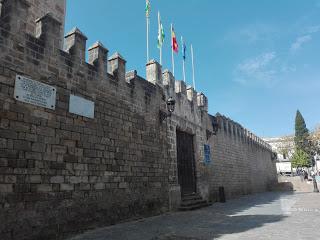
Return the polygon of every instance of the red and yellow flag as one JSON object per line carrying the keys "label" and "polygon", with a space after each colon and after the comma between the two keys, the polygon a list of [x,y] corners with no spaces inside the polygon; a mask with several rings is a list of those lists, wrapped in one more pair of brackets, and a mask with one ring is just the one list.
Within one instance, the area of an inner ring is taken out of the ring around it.
{"label": "red and yellow flag", "polygon": [[171,32],[172,30],[171,36],[172,34],[172,48],[174,52],[178,53],[178,46],[179,48],[177,41],[173,27],[172,26]]}

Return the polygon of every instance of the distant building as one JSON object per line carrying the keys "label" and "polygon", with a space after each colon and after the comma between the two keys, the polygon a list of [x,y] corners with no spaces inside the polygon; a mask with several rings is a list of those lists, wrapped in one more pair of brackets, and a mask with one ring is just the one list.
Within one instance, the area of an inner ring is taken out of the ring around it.
{"label": "distant building", "polygon": [[271,145],[273,151],[277,153],[277,160],[276,165],[278,174],[279,173],[291,173],[292,170],[291,165],[291,159],[294,153],[295,146],[294,141],[294,136],[290,135],[292,136],[275,137],[271,138],[264,138],[264,142],[265,141],[270,145]]}
{"label": "distant building", "polygon": [[274,152],[275,151],[277,153],[277,157],[279,162],[283,162],[290,161],[291,158],[294,153],[295,144],[294,143],[294,136],[284,136],[282,137],[264,138],[264,142],[265,141],[270,144]]}
{"label": "distant building", "polygon": [[[294,136],[292,135],[288,135],[290,136],[277,137],[267,138],[263,138],[263,140],[269,144],[272,148],[273,151],[277,153],[277,158],[276,165],[278,174],[279,173],[291,173],[292,170],[291,165],[291,160],[295,150]],[[316,131],[310,134],[314,141],[318,141],[317,142],[320,147],[320,140],[316,140],[320,138],[320,131]],[[320,167],[320,156],[318,155],[314,156],[315,159],[317,164],[315,166],[317,172],[319,171]]]}

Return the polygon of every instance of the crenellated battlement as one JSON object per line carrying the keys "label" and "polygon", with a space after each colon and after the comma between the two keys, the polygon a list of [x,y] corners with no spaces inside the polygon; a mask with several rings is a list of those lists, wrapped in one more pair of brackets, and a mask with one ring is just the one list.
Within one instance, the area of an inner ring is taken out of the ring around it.
{"label": "crenellated battlement", "polygon": [[251,132],[247,129],[242,126],[242,125],[219,113],[217,113],[216,116],[219,126],[219,131],[223,132],[223,134],[226,134],[234,137],[235,138],[240,139],[245,142],[249,144],[253,144],[255,145],[269,150],[272,151],[272,150],[271,146],[262,139]]}
{"label": "crenellated battlement", "polygon": [[[75,92],[94,98],[96,92],[114,95],[111,91],[115,91],[122,96],[130,96],[131,102],[142,108],[144,103],[149,105],[156,95],[161,96],[162,102],[158,108],[164,109],[165,100],[172,96],[176,101],[176,107],[175,116],[200,124],[203,117],[203,112],[208,112],[208,100],[204,93],[195,91],[191,86],[186,86],[184,81],[176,80],[169,70],[162,71],[162,66],[155,60],[150,60],[146,65],[146,80],[138,75],[136,70],[126,72],[126,60],[120,53],[116,52],[108,57],[109,50],[99,40],[86,50],[87,37],[81,30],[76,27],[66,34],[64,38],[64,50],[60,49],[62,39],[60,39],[61,23],[49,13],[36,20],[36,31],[34,36],[26,33],[25,20],[30,6],[26,0],[1,0],[1,8],[2,38],[5,39],[1,45],[4,53],[1,62],[9,67],[14,61],[21,61],[21,67],[20,71],[32,76],[34,72],[42,74],[39,69],[40,65],[48,70],[49,76],[43,77],[57,80],[53,84],[65,86]],[[271,148],[264,141],[239,124],[224,116],[217,114],[217,118],[222,131],[250,143],[260,145],[266,148]],[[19,52],[10,53],[10,47],[19,45]],[[32,64],[26,68],[23,59]],[[88,56],[88,62],[86,62],[86,52]]]}
{"label": "crenellated battlement", "polygon": [[[1,3],[1,22],[7,24],[1,24],[7,32],[1,36],[6,37],[6,41],[1,47],[9,52],[10,44],[17,44],[17,38],[22,50],[20,53],[11,55],[11,61],[21,58],[25,59],[34,66],[33,67],[21,65],[21,72],[24,72],[31,76],[36,71],[37,73],[40,65],[47,65],[48,72],[58,80],[55,84],[63,84],[69,86],[74,85],[79,87],[89,95],[91,91],[107,88],[111,84],[113,89],[121,92],[125,95],[129,95],[134,96],[138,99],[144,99],[146,94],[135,90],[143,88],[136,85],[142,82],[134,83],[137,78],[142,79],[135,71],[126,73],[126,59],[117,52],[108,57],[109,50],[102,43],[98,41],[88,48],[86,53],[86,43],[88,38],[81,30],[76,27],[66,34],[63,40],[59,34],[62,27],[60,22],[49,13],[40,18],[36,19],[36,31],[34,35],[31,35],[26,32],[24,20],[28,14],[28,9],[30,6],[26,0],[19,0],[7,1],[3,0]],[[169,70],[162,71],[162,67],[156,60],[151,60],[146,65],[146,81],[157,86],[159,96],[165,94],[166,98],[173,97],[184,114],[189,116],[200,111],[208,111],[208,101],[206,97],[203,93],[198,93],[192,88],[186,86],[185,82],[176,80]],[[7,61],[8,56],[3,55],[1,61],[5,64],[11,64]],[[68,79],[71,84],[61,82],[57,79]],[[126,86],[123,88],[114,88],[114,86]],[[86,54],[88,54],[88,62],[86,62]],[[189,102],[193,103],[191,108]],[[63,49],[59,48],[63,45]]]}
{"label": "crenellated battlement", "polygon": [[65,35],[64,47],[64,51],[65,51],[71,55],[73,60],[75,61],[80,61],[82,65],[84,62],[85,64],[86,52],[86,44],[87,38],[79,29],[75,27],[70,32]]}

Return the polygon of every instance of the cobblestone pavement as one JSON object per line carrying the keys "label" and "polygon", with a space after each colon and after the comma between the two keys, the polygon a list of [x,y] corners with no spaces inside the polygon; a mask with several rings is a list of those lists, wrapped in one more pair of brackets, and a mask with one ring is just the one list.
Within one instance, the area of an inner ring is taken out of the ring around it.
{"label": "cobblestone pavement", "polygon": [[164,215],[145,219],[138,221],[125,223],[99,229],[74,237],[69,240],[210,240],[215,239],[224,240],[261,239],[265,240],[270,239],[274,240],[276,239],[315,240],[320,239],[320,194],[312,193],[289,193],[270,192],[241,197],[238,199],[231,200],[226,203],[216,203],[209,207],[194,211],[169,213]]}

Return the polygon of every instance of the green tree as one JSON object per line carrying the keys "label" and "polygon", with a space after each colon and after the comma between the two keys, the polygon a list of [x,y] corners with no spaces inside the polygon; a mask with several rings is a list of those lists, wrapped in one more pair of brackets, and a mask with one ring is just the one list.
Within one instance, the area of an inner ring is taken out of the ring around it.
{"label": "green tree", "polygon": [[299,110],[297,110],[295,120],[295,140],[294,138],[296,149],[299,149],[305,151],[303,152],[309,153],[308,148],[309,150],[309,130],[307,129],[305,121],[302,115]]}
{"label": "green tree", "polygon": [[300,149],[296,149],[296,150],[292,158],[291,163],[293,168],[304,167],[310,167],[311,165],[310,157],[307,153]]}

